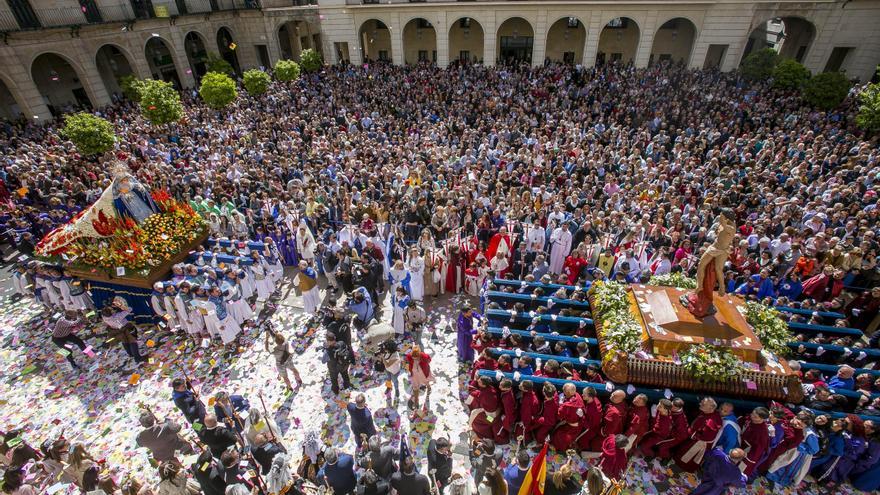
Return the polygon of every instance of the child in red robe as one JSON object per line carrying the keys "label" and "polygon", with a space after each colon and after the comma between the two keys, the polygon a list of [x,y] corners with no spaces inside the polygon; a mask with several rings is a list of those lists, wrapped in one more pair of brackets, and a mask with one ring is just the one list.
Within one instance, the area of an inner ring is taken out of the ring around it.
{"label": "child in red robe", "polygon": [[554,432],[552,436],[552,443],[557,452],[562,452],[566,450],[570,447],[581,431],[581,423],[584,413],[584,402],[573,383],[566,383],[563,387],[563,394],[565,397],[558,410],[558,417],[560,424]]}
{"label": "child in red robe", "polygon": [[766,407],[758,407],[753,410],[749,417],[741,417],[738,422],[742,428],[741,443],[742,448],[748,453],[740,466],[746,476],[752,478],[755,473],[759,463],[763,460],[764,455],[768,452],[770,444],[770,436],[768,432],[768,421],[770,414]]}
{"label": "child in red robe", "polygon": [[625,401],[626,395],[623,390],[616,390],[611,394],[608,405],[606,405],[603,417],[603,424],[600,435],[596,436],[591,445],[591,450],[596,451],[601,451],[603,443],[607,438],[615,435],[622,434],[624,430],[624,426],[627,416],[627,405]]}
{"label": "child in red robe", "polygon": [[516,401],[512,388],[513,386],[511,379],[505,378],[499,382],[501,409],[501,418],[497,418],[492,422],[495,434],[495,443],[499,445],[509,444],[517,418]]}
{"label": "child in red robe", "polygon": [[717,409],[717,403],[712,398],[704,398],[700,404],[700,415],[695,418],[688,430],[688,440],[678,447],[675,457],[676,464],[683,470],[690,472],[695,472],[701,464],[705,453],[710,449],[723,425],[721,416]]}
{"label": "child in red robe", "polygon": [[471,393],[465,404],[471,408],[469,420],[472,429],[476,435],[482,439],[494,439],[494,432],[492,426],[492,421],[489,420],[490,415],[493,419],[499,414],[499,401],[498,392],[492,384],[491,379],[482,375],[477,380],[477,386]]}
{"label": "child in red robe", "polygon": [[580,450],[589,450],[591,443],[600,433],[602,418],[602,405],[597,396],[596,388],[591,387],[585,387],[582,393],[582,397],[584,404],[584,416],[581,422],[582,430],[583,430],[577,440]]}

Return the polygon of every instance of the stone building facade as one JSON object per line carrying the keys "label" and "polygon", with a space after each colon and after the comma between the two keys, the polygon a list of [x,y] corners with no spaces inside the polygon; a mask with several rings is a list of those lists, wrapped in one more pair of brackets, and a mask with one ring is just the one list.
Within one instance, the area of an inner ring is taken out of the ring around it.
{"label": "stone building facade", "polygon": [[715,67],[725,71],[736,69],[745,54],[768,45],[806,65],[814,73],[838,69],[859,80],[871,80],[880,58],[880,0],[764,1],[760,0],[582,1],[513,0],[427,1],[387,0],[2,0],[0,14],[0,117],[24,116],[43,121],[75,104],[99,107],[111,101],[111,94],[120,92],[119,79],[128,74],[165,79],[182,88],[194,88],[212,56],[227,60],[237,71],[270,66],[282,58],[298,59],[303,48],[315,48],[332,64],[344,60],[354,64],[383,60],[399,64],[432,61],[443,67],[459,59],[490,64],[513,60],[526,61],[536,65],[549,61],[586,65],[621,60],[643,67],[662,60],[673,60],[694,68]]}

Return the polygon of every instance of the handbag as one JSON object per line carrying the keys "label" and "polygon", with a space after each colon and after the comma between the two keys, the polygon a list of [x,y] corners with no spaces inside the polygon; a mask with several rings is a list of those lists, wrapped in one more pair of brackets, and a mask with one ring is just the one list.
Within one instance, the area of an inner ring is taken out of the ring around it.
{"label": "handbag", "polygon": [[374,362],[373,366],[374,370],[379,373],[385,372],[386,368],[384,363],[382,359],[378,359]]}

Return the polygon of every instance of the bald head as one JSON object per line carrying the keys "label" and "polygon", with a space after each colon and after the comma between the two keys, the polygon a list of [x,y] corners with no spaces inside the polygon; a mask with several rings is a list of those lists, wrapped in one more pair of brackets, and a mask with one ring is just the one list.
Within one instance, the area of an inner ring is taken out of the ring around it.
{"label": "bald head", "polygon": [[610,396],[610,398],[611,402],[616,404],[624,401],[626,396],[625,392],[621,390],[615,390]]}
{"label": "bald head", "polygon": [[729,456],[730,460],[735,463],[739,463],[744,459],[746,454],[744,450],[740,448],[735,448],[730,451]]}
{"label": "bald head", "polygon": [[218,423],[218,421],[216,415],[212,414],[208,414],[205,416],[204,423],[206,428],[213,428],[217,427]]}

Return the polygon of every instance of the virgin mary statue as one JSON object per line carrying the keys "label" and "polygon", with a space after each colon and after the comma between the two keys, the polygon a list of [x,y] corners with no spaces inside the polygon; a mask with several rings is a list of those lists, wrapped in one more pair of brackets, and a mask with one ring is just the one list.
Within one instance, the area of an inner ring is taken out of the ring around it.
{"label": "virgin mary statue", "polygon": [[112,190],[113,204],[120,216],[133,218],[140,225],[146,218],[160,211],[154,202],[149,192],[129,171],[123,164],[115,167],[113,173]]}

